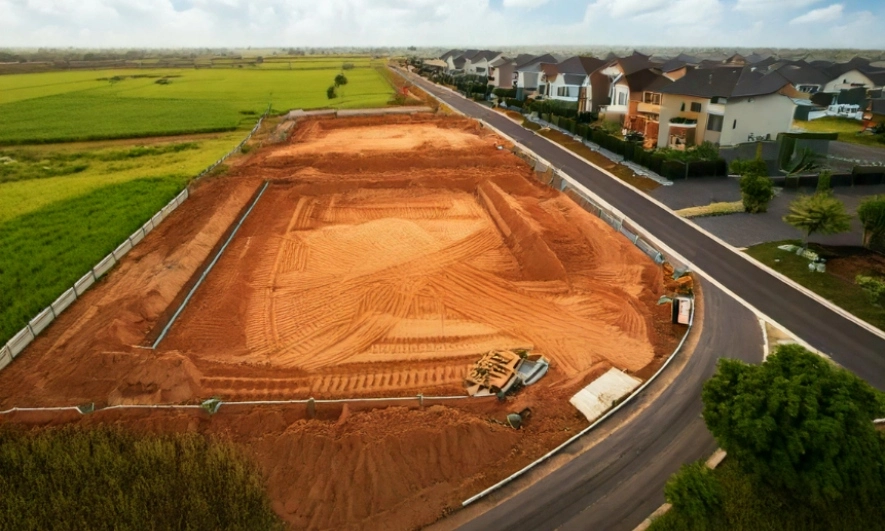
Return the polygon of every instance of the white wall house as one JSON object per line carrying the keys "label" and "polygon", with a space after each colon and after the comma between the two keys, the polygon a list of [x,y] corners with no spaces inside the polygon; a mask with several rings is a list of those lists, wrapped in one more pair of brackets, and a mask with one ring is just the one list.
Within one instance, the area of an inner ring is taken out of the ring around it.
{"label": "white wall house", "polygon": [[566,102],[577,102],[581,89],[588,77],[575,74],[558,74],[552,82],[549,82],[549,98]]}
{"label": "white wall house", "polygon": [[[837,77],[826,84],[823,91],[830,93],[837,93],[844,89],[856,88],[858,86],[862,86],[869,89],[883,88],[882,81],[877,82],[858,70],[851,70]],[[875,78],[880,79],[878,75]]]}
{"label": "white wall house", "polygon": [[747,98],[729,98],[724,106],[724,115],[719,144],[728,146],[765,138],[776,139],[778,134],[791,130],[796,104],[790,97],[779,93],[765,95]]}

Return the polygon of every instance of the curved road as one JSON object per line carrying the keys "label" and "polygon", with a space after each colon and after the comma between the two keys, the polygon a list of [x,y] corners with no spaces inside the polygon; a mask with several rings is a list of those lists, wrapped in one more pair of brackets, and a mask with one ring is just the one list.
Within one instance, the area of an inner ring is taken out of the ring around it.
{"label": "curved road", "polygon": [[[754,314],[713,285],[706,283],[702,284],[704,318],[700,337],[692,355],[680,373],[658,398],[629,422],[588,450],[516,495],[458,528],[467,531],[478,531],[508,529],[574,529],[631,530],[664,502],[663,486],[670,475],[685,463],[708,457],[718,447],[701,418],[702,405],[699,388],[714,372],[718,357],[730,357],[756,363],[762,360],[762,343],[761,328]],[[619,411],[618,415],[627,415],[632,406]]]}
{"label": "curved road", "polygon": [[[713,285],[704,282],[704,324],[695,353],[669,387],[638,416],[590,449],[534,484],[463,525],[460,529],[471,530],[501,529],[633,529],[663,502],[663,484],[681,464],[709,456],[716,446],[701,418],[700,386],[714,372],[717,357],[733,357],[753,362],[760,361],[761,332],[754,313]],[[465,115],[485,120],[588,187],[606,201],[639,224],[723,286],[880,390],[885,390],[885,340],[769,274],[663,208],[542,137],[532,133],[499,114],[423,80],[412,80]]]}
{"label": "curved road", "polygon": [[543,137],[536,135],[500,114],[423,80],[412,77],[412,81],[441,99],[448,105],[471,117],[480,118],[496,127],[589,188],[611,205],[652,233],[661,241],[739,297],[880,390],[885,390],[885,339],[873,333],[778,279],[750,261],[735,256],[733,251],[652,201],[648,197],[625,186]]}

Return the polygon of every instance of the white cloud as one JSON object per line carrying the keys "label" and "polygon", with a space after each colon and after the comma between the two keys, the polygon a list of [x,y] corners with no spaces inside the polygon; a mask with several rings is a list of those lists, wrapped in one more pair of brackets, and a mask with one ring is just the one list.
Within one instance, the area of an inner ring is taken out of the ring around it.
{"label": "white cloud", "polygon": [[536,8],[548,3],[551,0],[503,0],[503,6],[509,8],[524,8],[531,9]]}
{"label": "white cloud", "polygon": [[779,10],[800,9],[820,2],[823,0],[737,0],[733,10],[740,12],[759,13]]}
{"label": "white cloud", "polygon": [[842,17],[844,5],[842,4],[833,4],[827,7],[813,10],[805,14],[795,18],[790,21],[790,25],[813,23],[827,22],[836,20]]}

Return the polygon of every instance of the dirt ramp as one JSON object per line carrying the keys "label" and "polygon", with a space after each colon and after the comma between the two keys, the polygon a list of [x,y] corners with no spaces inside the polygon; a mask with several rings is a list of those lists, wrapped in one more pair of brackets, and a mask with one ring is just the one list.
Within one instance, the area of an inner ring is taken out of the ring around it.
{"label": "dirt ramp", "polygon": [[494,183],[486,181],[480,184],[477,189],[478,198],[490,215],[520,264],[526,280],[549,281],[566,281],[567,274],[561,262],[547,244],[527,214],[515,200]]}

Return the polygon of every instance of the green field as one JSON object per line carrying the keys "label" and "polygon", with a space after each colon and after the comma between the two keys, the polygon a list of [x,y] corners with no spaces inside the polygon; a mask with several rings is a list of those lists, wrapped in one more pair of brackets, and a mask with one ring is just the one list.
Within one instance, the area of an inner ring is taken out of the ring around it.
{"label": "green field", "polygon": [[[338,107],[347,108],[384,106],[392,96],[392,87],[368,58],[299,58],[300,69],[247,68],[179,69],[56,72],[0,76],[0,296],[0,346],[170,200],[198,173],[227,153],[243,139],[270,103],[278,112],[294,108]],[[329,101],[324,93],[345,61],[356,65],[345,72],[349,83],[339,90],[340,97]],[[137,140],[143,137],[182,134],[190,136]],[[167,76],[170,84],[156,84],[157,80]]]}
{"label": "green field", "polygon": [[[341,61],[324,60],[303,62],[312,68],[283,69],[265,68],[172,69],[54,72],[0,76],[0,113],[3,123],[0,133],[0,145],[58,142],[226,131],[249,127],[269,106],[280,113],[295,108],[352,108],[385,106],[391,96],[391,87],[375,68],[366,66],[345,71],[349,83],[339,90],[339,97],[329,101],[326,90],[340,71]],[[167,79],[169,84],[157,84],[160,79]]]}
{"label": "green field", "polygon": [[863,129],[863,124],[859,121],[851,119],[838,117],[826,117],[809,121],[796,120],[793,124],[794,128],[816,133],[838,133],[838,140],[844,142],[881,148],[885,150],[885,143],[881,140],[881,136],[862,133]]}
{"label": "green field", "polygon": [[0,425],[0,529],[19,530],[59,529],[82,530],[126,530],[147,529],[208,530],[284,529],[283,524],[271,508],[260,473],[231,444],[210,440],[197,434],[141,435],[110,428],[82,429],[68,427],[30,432]]}

